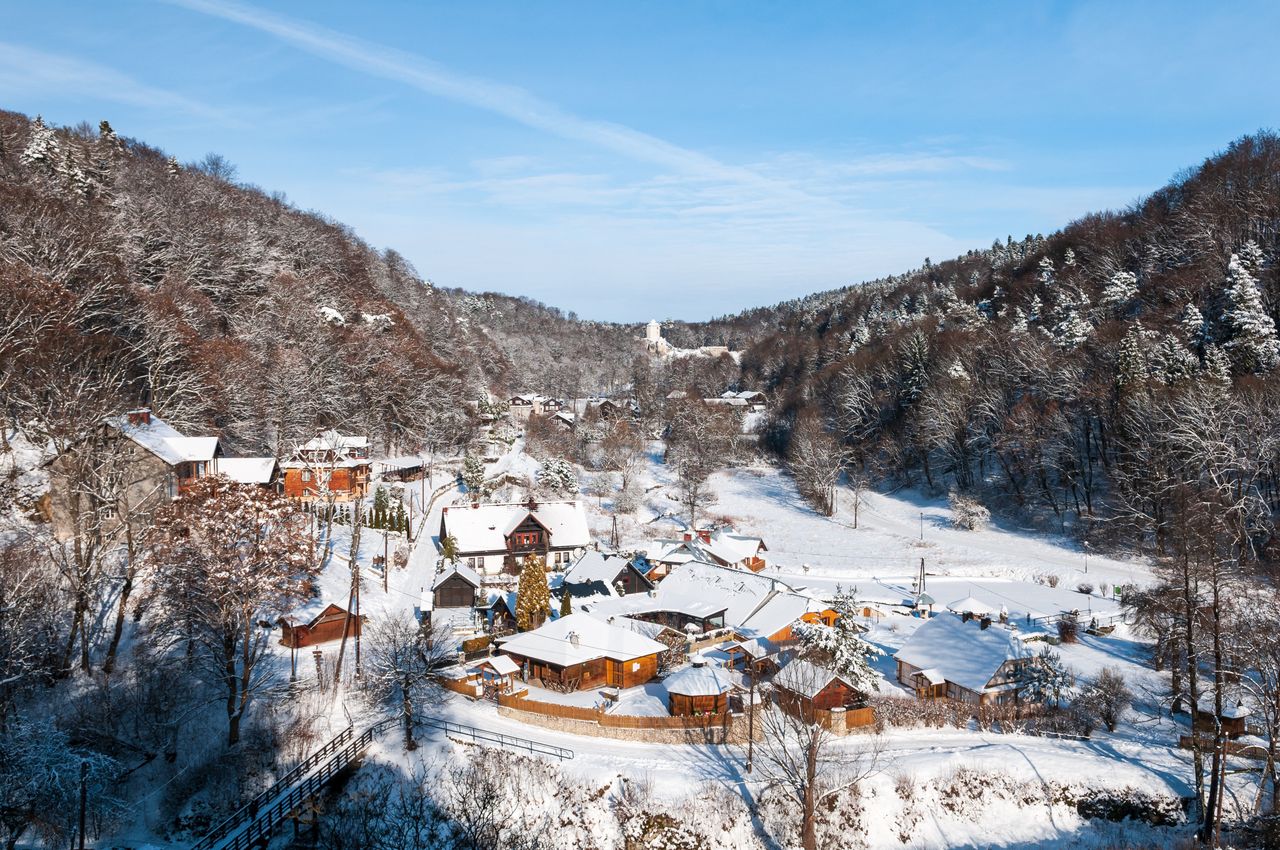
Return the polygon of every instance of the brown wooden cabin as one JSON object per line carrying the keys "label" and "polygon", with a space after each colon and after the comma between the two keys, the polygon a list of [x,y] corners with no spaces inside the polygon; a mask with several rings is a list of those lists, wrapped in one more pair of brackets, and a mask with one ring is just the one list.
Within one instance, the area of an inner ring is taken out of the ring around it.
{"label": "brown wooden cabin", "polygon": [[602,658],[568,666],[561,666],[512,653],[510,657],[522,667],[528,662],[529,678],[540,680],[549,687],[567,690],[574,690],[601,687],[612,687],[627,688],[644,684],[656,677],[658,666],[658,653],[624,661]]}
{"label": "brown wooden cabin", "polygon": [[663,683],[668,695],[668,709],[671,716],[688,716],[706,714],[723,714],[729,710],[730,693],[733,689],[733,683],[725,669],[696,662],[691,666],[677,671],[666,678]]}
{"label": "brown wooden cabin", "polygon": [[642,684],[656,677],[661,654],[667,650],[666,646],[626,628],[610,625],[587,614],[573,613],[553,620],[536,629],[501,640],[499,650],[528,671],[529,678],[541,680],[547,686],[562,690],[608,686],[627,688]]}
{"label": "brown wooden cabin", "polygon": [[839,675],[827,669],[803,660],[795,660],[783,667],[773,680],[776,701],[783,711],[811,722],[815,719],[815,711],[830,711],[837,708],[851,708],[861,706],[865,701],[865,695],[858,692]]}
{"label": "brown wooden cabin", "polygon": [[[365,497],[369,488],[370,468],[368,463],[358,463],[353,465],[337,467],[331,470],[323,466],[287,465],[282,469],[284,494],[290,498],[307,499],[316,499],[326,490],[335,494],[336,498],[341,501]],[[327,476],[327,488],[323,483]]]}
{"label": "brown wooden cabin", "polygon": [[[330,604],[307,624],[292,624],[282,617],[279,621],[282,631],[281,644],[291,648],[298,648],[342,639],[344,626],[348,618],[348,612],[343,608],[335,604]],[[361,633],[366,616],[351,617],[348,634],[350,638]]]}
{"label": "brown wooden cabin", "polygon": [[688,716],[706,714],[722,714],[728,711],[729,701],[729,691],[716,695],[697,695],[669,694],[669,711],[672,716]]}
{"label": "brown wooden cabin", "polygon": [[433,605],[434,609],[455,608],[470,608],[475,605],[477,593],[481,587],[479,577],[470,569],[463,567],[454,567],[447,571],[433,586]]}

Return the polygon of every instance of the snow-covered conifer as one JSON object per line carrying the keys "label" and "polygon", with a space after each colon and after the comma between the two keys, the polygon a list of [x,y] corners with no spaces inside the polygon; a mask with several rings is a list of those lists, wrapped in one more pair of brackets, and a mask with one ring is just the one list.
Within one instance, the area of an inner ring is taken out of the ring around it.
{"label": "snow-covered conifer", "polygon": [[1273,368],[1280,359],[1280,343],[1277,339],[1275,323],[1264,307],[1258,283],[1238,256],[1233,254],[1229,262],[1226,283],[1227,306],[1223,315],[1223,323],[1229,332],[1229,337],[1223,346],[1237,371],[1244,372],[1264,371]]}
{"label": "snow-covered conifer", "polygon": [[536,473],[538,485],[544,489],[559,494],[569,494],[576,493],[578,489],[578,480],[572,465],[563,459],[555,458],[542,463]]}
{"label": "snow-covered conifer", "polygon": [[47,174],[53,174],[62,161],[61,146],[53,130],[44,123],[42,117],[38,115],[32,124],[28,142],[21,157],[21,161],[26,165],[41,169]]}
{"label": "snow-covered conifer", "polygon": [[1152,359],[1155,375],[1164,384],[1173,385],[1188,379],[1198,371],[1199,365],[1197,360],[1178,340],[1173,334],[1165,334],[1154,350]]}
{"label": "snow-covered conifer", "polygon": [[1026,662],[1019,686],[1019,693],[1022,698],[1035,703],[1051,706],[1056,706],[1069,699],[1074,685],[1074,677],[1065,667],[1059,654],[1049,646],[1045,646],[1038,655]]}
{"label": "snow-covered conifer", "polygon": [[534,554],[525,555],[517,587],[516,620],[518,629],[523,631],[538,628],[551,613],[549,588],[546,578],[545,564],[542,558]]}
{"label": "snow-covered conifer", "polygon": [[1133,273],[1126,271],[1119,271],[1112,276],[1104,288],[1099,298],[1099,306],[1105,311],[1114,315],[1122,315],[1137,296],[1138,292],[1137,278]]}
{"label": "snow-covered conifer", "polygon": [[795,632],[801,643],[801,655],[831,669],[846,679],[855,690],[865,694],[879,690],[879,677],[871,665],[871,660],[884,654],[881,650],[863,639],[856,621],[857,611],[855,592],[851,593],[839,592],[831,607],[839,615],[832,627],[821,623],[796,623]]}

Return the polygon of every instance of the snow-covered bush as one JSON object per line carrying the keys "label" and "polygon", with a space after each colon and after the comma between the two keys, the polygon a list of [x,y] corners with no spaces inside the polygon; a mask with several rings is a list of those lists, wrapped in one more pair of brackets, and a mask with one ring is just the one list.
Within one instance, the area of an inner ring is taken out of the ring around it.
{"label": "snow-covered bush", "polygon": [[1080,593],[1086,595],[1090,595],[1094,592],[1094,587],[1092,583],[1085,581],[1087,582],[1080,582],[1075,589]]}
{"label": "snow-covered bush", "polygon": [[572,465],[563,459],[553,458],[542,463],[537,472],[537,483],[541,489],[557,494],[569,494],[576,493],[578,489],[578,483],[576,474]]}
{"label": "snow-covered bush", "polygon": [[1109,732],[1114,732],[1132,703],[1133,695],[1121,671],[1113,666],[1102,669],[1094,681],[1085,688],[1073,704],[1079,710],[1090,714],[1106,727]]}
{"label": "snow-covered bush", "polygon": [[1076,619],[1070,616],[1064,616],[1055,623],[1059,640],[1064,643],[1074,643],[1078,642],[1079,625]]}
{"label": "snow-covered bush", "polygon": [[990,511],[977,500],[954,491],[949,497],[949,503],[952,513],[952,522],[955,528],[969,530],[976,530],[986,525],[990,518]]}

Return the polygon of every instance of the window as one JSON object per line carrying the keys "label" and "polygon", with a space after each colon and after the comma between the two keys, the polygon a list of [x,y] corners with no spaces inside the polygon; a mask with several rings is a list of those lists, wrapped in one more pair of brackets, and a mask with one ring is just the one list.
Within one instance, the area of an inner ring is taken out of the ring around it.
{"label": "window", "polygon": [[311,482],[311,471],[304,469],[301,474],[301,480],[304,482]]}
{"label": "window", "polygon": [[474,571],[477,567],[483,565],[476,562],[479,560],[483,561],[474,557],[469,557],[467,560],[467,566]]}

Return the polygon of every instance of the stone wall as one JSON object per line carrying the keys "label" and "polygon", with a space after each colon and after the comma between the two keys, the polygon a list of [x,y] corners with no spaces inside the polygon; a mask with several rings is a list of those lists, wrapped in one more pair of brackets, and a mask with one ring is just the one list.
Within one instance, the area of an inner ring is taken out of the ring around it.
{"label": "stone wall", "polygon": [[[687,728],[639,727],[603,725],[597,721],[554,716],[521,709],[509,704],[502,704],[497,708],[500,715],[531,725],[566,733],[644,743],[675,744],[722,744],[745,745],[750,725],[746,714],[730,714],[726,718],[706,727],[691,725]],[[756,722],[753,735],[757,741],[762,738],[761,724]],[[658,721],[669,718],[653,718]]]}

